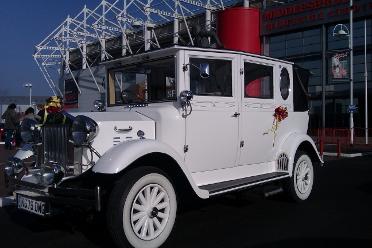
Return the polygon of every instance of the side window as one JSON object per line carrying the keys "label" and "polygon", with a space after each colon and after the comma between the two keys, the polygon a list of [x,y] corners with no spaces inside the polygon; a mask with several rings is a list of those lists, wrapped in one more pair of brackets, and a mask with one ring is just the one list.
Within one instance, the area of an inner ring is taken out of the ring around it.
{"label": "side window", "polygon": [[249,98],[273,99],[273,67],[264,65],[245,62],[244,65],[244,97]]}
{"label": "side window", "polygon": [[[194,95],[205,96],[217,96],[232,97],[232,61],[227,60],[207,59],[194,58],[190,58],[190,89]],[[205,77],[201,76],[200,68],[202,64],[209,64],[209,77]]]}
{"label": "side window", "polygon": [[290,81],[289,74],[286,68],[283,68],[280,75],[280,89],[281,95],[283,99],[283,100],[287,100],[287,99],[289,95]]}

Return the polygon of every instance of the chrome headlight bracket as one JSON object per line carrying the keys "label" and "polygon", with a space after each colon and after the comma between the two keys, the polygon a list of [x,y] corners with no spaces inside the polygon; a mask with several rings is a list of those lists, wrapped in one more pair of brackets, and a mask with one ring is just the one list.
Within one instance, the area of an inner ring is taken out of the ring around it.
{"label": "chrome headlight bracket", "polygon": [[24,164],[22,160],[18,158],[14,157],[13,157],[9,159],[8,164],[5,168],[5,172],[8,177],[11,177],[15,176],[20,173],[24,170]]}

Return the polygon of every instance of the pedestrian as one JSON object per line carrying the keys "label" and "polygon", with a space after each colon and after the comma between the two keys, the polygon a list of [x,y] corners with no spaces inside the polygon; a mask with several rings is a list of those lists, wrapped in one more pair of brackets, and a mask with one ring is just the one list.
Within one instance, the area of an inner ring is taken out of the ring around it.
{"label": "pedestrian", "polygon": [[38,122],[42,119],[41,118],[39,115],[35,115],[35,111],[34,108],[30,107],[25,111],[24,119],[30,119],[36,122]]}
{"label": "pedestrian", "polygon": [[37,105],[37,109],[38,111],[37,116],[40,116],[36,118],[40,123],[42,123],[44,119],[45,105],[43,104],[39,104]]}
{"label": "pedestrian", "polygon": [[25,112],[24,118],[23,118],[21,126],[21,137],[23,142],[27,143],[32,141],[33,140],[32,137],[33,131],[31,128],[31,127],[36,125],[41,119],[41,117],[37,115],[35,115],[35,110],[31,107],[29,107]]}
{"label": "pedestrian", "polygon": [[1,117],[3,119],[5,119],[5,127],[4,125],[5,133],[5,148],[10,150],[11,148],[12,150],[12,141],[14,137],[15,133],[16,130],[19,124],[19,119],[18,114],[15,109],[16,109],[16,104],[12,103],[11,103]]}

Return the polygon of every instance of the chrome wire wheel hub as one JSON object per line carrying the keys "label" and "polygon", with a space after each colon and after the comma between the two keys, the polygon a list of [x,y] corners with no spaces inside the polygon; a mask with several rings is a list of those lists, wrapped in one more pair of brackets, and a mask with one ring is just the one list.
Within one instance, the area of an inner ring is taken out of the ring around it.
{"label": "chrome wire wheel hub", "polygon": [[130,217],[131,224],[133,231],[136,235],[140,239],[148,241],[157,238],[162,232],[166,226],[169,218],[170,208],[170,202],[169,197],[167,193],[164,188],[157,184],[151,184],[142,188],[136,196],[132,204],[131,212]]}
{"label": "chrome wire wheel hub", "polygon": [[311,188],[312,176],[312,171],[309,164],[305,161],[302,161],[298,166],[296,170],[296,186],[298,190],[301,194],[306,194],[309,190]]}

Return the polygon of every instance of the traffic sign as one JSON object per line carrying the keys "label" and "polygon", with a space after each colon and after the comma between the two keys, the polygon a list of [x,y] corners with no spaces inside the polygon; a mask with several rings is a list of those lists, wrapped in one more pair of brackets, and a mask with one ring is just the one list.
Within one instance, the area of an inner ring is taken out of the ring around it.
{"label": "traffic sign", "polygon": [[348,112],[350,113],[354,113],[358,111],[358,107],[355,105],[349,105],[348,108]]}

